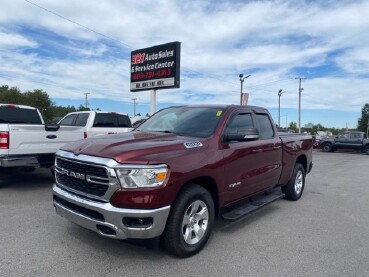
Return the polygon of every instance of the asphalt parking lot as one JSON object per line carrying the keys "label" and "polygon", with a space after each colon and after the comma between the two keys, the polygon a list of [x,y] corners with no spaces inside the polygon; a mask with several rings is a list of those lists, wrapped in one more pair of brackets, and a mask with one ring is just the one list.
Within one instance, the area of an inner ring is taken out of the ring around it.
{"label": "asphalt parking lot", "polygon": [[369,156],[358,153],[325,153],[315,150],[313,158],[314,165],[312,173],[308,175],[303,198],[296,202],[282,200],[275,202],[256,213],[238,222],[230,224],[218,220],[212,237],[203,251],[191,258],[183,259],[173,257],[150,243],[119,241],[105,238],[75,225],[56,215],[51,200],[51,189],[53,178],[48,170],[40,169],[33,173],[0,175],[0,276],[369,276],[369,183],[368,178]]}

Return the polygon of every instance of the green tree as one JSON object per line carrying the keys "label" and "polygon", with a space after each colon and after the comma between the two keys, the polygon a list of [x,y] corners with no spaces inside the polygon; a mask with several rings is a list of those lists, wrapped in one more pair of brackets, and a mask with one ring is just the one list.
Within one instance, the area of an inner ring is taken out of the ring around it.
{"label": "green tree", "polygon": [[8,86],[4,86],[0,87],[0,103],[9,104],[23,104],[23,96],[20,90],[16,87],[8,88]]}
{"label": "green tree", "polygon": [[291,130],[292,130],[297,133],[298,132],[297,123],[295,122],[290,122],[288,129]]}
{"label": "green tree", "polygon": [[90,108],[88,108],[84,106],[81,104],[80,105],[78,108],[78,111],[90,111]]}
{"label": "green tree", "polygon": [[368,125],[369,121],[369,103],[366,103],[363,107],[361,111],[361,116],[358,120],[358,130],[363,132],[367,132]]}

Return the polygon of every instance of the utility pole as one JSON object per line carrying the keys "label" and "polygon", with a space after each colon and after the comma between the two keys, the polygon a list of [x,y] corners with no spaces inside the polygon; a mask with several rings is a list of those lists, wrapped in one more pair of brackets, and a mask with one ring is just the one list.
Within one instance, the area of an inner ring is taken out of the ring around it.
{"label": "utility pole", "polygon": [[248,75],[244,77],[243,78],[243,74],[239,74],[239,76],[241,84],[240,99],[240,105],[242,105],[242,101],[243,85],[244,79],[245,79],[251,76],[252,75]]}
{"label": "utility pole", "polygon": [[294,78],[299,80],[299,101],[298,118],[298,130],[300,134],[301,132],[301,93],[303,89],[301,86],[301,80],[305,79],[307,78],[298,77]]}
{"label": "utility pole", "polygon": [[132,98],[131,100],[134,102],[132,103],[134,106],[134,117],[136,114],[135,110],[136,112],[135,105],[136,107],[136,102],[137,98]]}
{"label": "utility pole", "polygon": [[278,128],[281,128],[280,121],[280,98],[284,92],[281,88],[278,92],[279,101],[278,106]]}
{"label": "utility pole", "polygon": [[84,93],[85,95],[85,107],[88,108],[88,94],[91,94],[87,92],[88,93]]}

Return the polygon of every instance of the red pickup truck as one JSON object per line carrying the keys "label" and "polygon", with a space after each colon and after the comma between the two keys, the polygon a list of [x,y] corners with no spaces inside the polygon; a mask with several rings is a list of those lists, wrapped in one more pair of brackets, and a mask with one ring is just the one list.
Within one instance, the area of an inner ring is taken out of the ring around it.
{"label": "red pickup truck", "polygon": [[234,221],[273,201],[283,197],[290,200],[298,200],[303,193],[306,175],[312,168],[312,137],[305,135],[287,135],[280,137],[267,109],[252,106],[218,105],[172,107],[161,110],[132,132],[93,138],[68,144],[57,152],[55,164],[56,181],[53,187],[53,202],[58,214],[79,225],[94,231],[103,236],[119,239],[135,238],[142,239],[153,238],[161,236],[163,244],[168,251],[179,256],[186,257],[195,254],[204,247],[212,231],[215,217],[230,221]]}

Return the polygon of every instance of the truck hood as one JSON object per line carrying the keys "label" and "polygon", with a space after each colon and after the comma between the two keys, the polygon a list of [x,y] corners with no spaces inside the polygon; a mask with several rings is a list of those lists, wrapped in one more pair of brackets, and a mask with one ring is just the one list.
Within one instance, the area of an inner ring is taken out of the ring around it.
{"label": "truck hood", "polygon": [[144,164],[162,162],[164,156],[166,160],[198,151],[203,151],[208,147],[208,143],[206,139],[181,136],[174,134],[158,132],[148,132],[132,131],[134,132],[123,133],[112,135],[106,135],[99,137],[95,137],[70,143],[62,147],[61,149],[78,155],[82,154],[107,158],[113,159],[120,163],[139,163]]}

